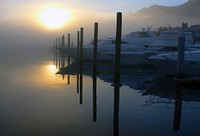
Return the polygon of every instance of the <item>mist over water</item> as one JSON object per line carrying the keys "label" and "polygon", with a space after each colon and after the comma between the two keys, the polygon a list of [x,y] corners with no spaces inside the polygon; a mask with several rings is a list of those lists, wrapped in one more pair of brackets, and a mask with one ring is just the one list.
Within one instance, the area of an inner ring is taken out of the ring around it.
{"label": "mist over water", "polygon": [[[177,135],[186,136],[190,136],[200,135],[199,127],[200,123],[199,115],[200,113],[200,95],[199,88],[185,87],[177,88],[173,79],[164,76],[156,70],[145,67],[141,67],[135,66],[131,67],[127,66],[121,68],[121,79],[122,87],[116,88],[112,85],[114,81],[114,67],[113,63],[100,63],[96,75],[96,86],[94,86],[94,75],[92,75],[92,67],[91,63],[83,63],[82,75],[83,79],[82,84],[82,90],[80,90],[79,72],[76,63],[71,64],[58,74],[60,70],[54,66],[53,58],[53,40],[57,37],[71,33],[74,44],[76,47],[76,30],[80,30],[78,24],[71,28],[66,28],[56,31],[46,31],[34,28],[30,28],[28,23],[25,24],[17,22],[13,25],[11,23],[6,26],[6,22],[3,22],[0,35],[0,132],[0,136],[79,136],[134,136],[153,136],[157,135],[166,136]],[[170,7],[165,8],[158,6],[153,6],[149,8],[145,8],[139,12],[126,14],[123,19],[123,34],[139,29],[142,27],[167,25],[169,24],[173,26],[179,25],[183,21],[188,22],[192,24],[199,23],[199,18],[191,15],[191,11],[185,16],[181,16],[184,10],[188,7],[184,5],[176,8]],[[100,38],[114,36],[115,32],[115,15],[110,18],[108,16],[100,21]],[[93,28],[93,19],[86,18],[86,24],[83,24],[85,29],[84,38],[85,44],[92,40]],[[199,2],[196,0],[190,0],[190,2]],[[177,12],[177,16],[170,15]],[[153,14],[147,15],[148,12]]]}
{"label": "mist over water", "polygon": [[[170,80],[164,80],[161,84],[153,81],[153,84],[158,84],[152,90],[144,91],[152,85],[151,79],[159,73],[150,72],[150,69],[122,68],[121,81],[123,86],[119,88],[119,99],[117,100],[114,96],[115,89],[112,85],[114,76],[112,72],[113,64],[100,64],[101,68],[97,75],[96,98],[96,107],[95,109],[93,86],[91,63],[84,63],[83,76],[82,104],[80,104],[80,90],[77,94],[77,82],[76,67],[72,66],[74,72],[70,76],[70,81],[68,85],[68,76],[66,74],[63,79],[62,75],[54,74],[60,70],[53,67],[53,53],[51,48],[21,47],[16,48],[12,47],[9,47],[0,49],[0,71],[1,69],[0,78],[0,118],[1,136],[22,136],[20,135],[35,136],[67,135],[86,136],[91,135],[108,136],[118,134],[122,136],[143,135],[160,135],[164,136],[175,135],[199,135],[199,121],[198,116],[200,112],[199,92],[194,92],[187,89],[181,94],[183,106],[180,127],[177,133],[174,129],[174,118],[176,95],[173,83],[171,84]],[[117,107],[113,106],[115,102],[119,104],[118,116],[114,117]],[[93,120],[96,115],[96,121]],[[119,121],[117,124],[117,118]]]}

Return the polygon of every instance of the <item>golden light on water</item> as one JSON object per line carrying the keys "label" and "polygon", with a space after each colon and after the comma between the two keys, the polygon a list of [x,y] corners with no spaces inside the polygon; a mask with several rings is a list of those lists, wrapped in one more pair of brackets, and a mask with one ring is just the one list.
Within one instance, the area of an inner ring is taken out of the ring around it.
{"label": "golden light on water", "polygon": [[56,73],[57,70],[55,65],[48,65],[48,68],[51,73]]}
{"label": "golden light on water", "polygon": [[[65,74],[63,79],[63,76],[59,74],[55,74],[58,72],[58,68],[56,68],[56,66],[52,64],[48,63],[44,65],[41,67],[37,67],[34,71],[38,74],[31,75],[31,79],[28,81],[33,81],[31,82],[43,85],[50,87],[50,86],[52,87],[56,87],[56,85],[63,86],[61,85],[66,85],[67,83],[67,78]],[[73,77],[70,78],[71,82],[69,83],[74,84],[76,83],[73,78]]]}
{"label": "golden light on water", "polygon": [[48,6],[41,10],[38,16],[39,16],[40,21],[47,27],[51,29],[54,29],[62,27],[69,21],[71,16],[72,16],[72,13],[66,8],[58,6],[52,5],[53,6]]}

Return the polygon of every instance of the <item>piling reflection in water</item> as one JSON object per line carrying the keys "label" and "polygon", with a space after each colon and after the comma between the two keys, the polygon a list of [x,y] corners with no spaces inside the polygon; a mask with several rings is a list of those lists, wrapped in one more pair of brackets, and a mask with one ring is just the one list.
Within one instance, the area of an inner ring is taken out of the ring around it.
{"label": "piling reflection in water", "polygon": [[[122,86],[118,83],[119,84],[114,84],[114,112],[113,117],[114,115],[113,122],[113,135],[115,136],[119,136],[119,111],[120,97],[120,86]],[[119,81],[121,79],[115,79],[115,81]],[[119,76],[114,77],[117,78],[119,78]]]}
{"label": "piling reflection in water", "polygon": [[[192,106],[196,103],[198,104],[200,101],[200,95],[199,88],[193,88],[190,86],[185,85],[181,84],[177,84],[173,79],[167,78],[162,79],[150,89],[143,92],[143,96],[150,96],[145,105],[144,106],[162,105],[166,108],[173,108],[174,110],[173,125],[173,129],[176,133],[177,132],[181,130],[181,122],[182,108],[187,109],[196,109],[196,108],[200,109],[200,107]],[[190,102],[191,104],[191,105],[189,104]]]}
{"label": "piling reflection in water", "polygon": [[181,89],[177,89],[176,91],[175,102],[174,117],[174,129],[173,127],[174,131],[176,131],[180,130],[181,118],[182,104],[182,93]]}
{"label": "piling reflection in water", "polygon": [[[136,92],[138,88],[137,84],[140,83],[140,91],[139,91],[143,96],[149,98],[143,106],[150,106],[163,107],[168,109],[173,109],[174,115],[170,118],[173,120],[171,123],[173,127],[171,129],[176,132],[181,130],[181,116],[183,107],[187,110],[187,106],[191,108],[189,103],[200,103],[200,93],[194,89],[178,86],[175,83],[173,79],[167,78],[160,78],[159,73],[152,69],[153,72],[150,75],[149,69],[143,69],[139,68],[137,71],[135,67],[120,67],[121,71],[120,75],[121,79],[120,81],[123,86],[127,86],[134,89],[132,90]],[[97,63],[97,69],[95,73],[93,70],[93,63],[85,62],[81,70],[77,65],[77,63],[73,63],[69,66],[65,68],[64,74],[77,75],[78,79],[80,75],[92,76],[92,100],[93,104],[92,109],[92,120],[97,123],[97,115],[98,111],[97,104],[97,88],[98,80],[102,80],[111,84],[119,79],[114,80],[113,67],[114,67],[112,63],[105,63],[103,62]],[[114,104],[113,109],[114,107],[113,114],[113,135],[119,135],[120,125],[119,119],[120,103],[120,86],[114,86]],[[80,100],[80,104],[84,103],[83,102],[83,81],[77,79],[77,86],[77,91],[79,91]],[[199,106],[195,108],[200,108]],[[144,71],[147,70],[147,73]],[[190,90],[195,90],[193,91]]]}
{"label": "piling reflection in water", "polygon": [[[83,105],[83,75],[91,76],[92,78],[93,87],[92,93],[93,99],[93,107],[92,105],[93,116],[92,118],[93,122],[97,122],[97,83],[98,79],[102,80],[109,83],[114,83],[114,95],[113,130],[113,135],[118,136],[120,128],[119,122],[120,100],[120,83],[131,88],[134,90],[140,90],[143,96],[148,96],[150,97],[143,106],[151,106],[157,104],[161,105],[162,104],[166,104],[167,106],[172,105],[174,112],[173,120],[172,124],[174,125],[172,129],[176,132],[181,130],[181,118],[183,103],[190,101],[195,101],[200,102],[200,94],[191,99],[187,99],[185,96],[189,96],[191,93],[185,94],[186,89],[184,87],[182,88],[176,86],[174,80],[170,81],[163,81],[158,78],[160,74],[156,69],[150,67],[122,66],[119,67],[120,72],[112,72],[115,67],[113,63],[102,62],[98,62],[96,68],[94,68],[94,64],[89,62],[81,62],[81,66],[79,60],[78,62],[69,64],[68,66],[59,69],[58,75],[59,73],[63,76],[68,75],[68,80],[70,80],[70,75],[76,74],[77,80],[77,92],[79,95],[79,103]],[[157,101],[152,99],[157,98]],[[183,92],[184,91],[184,96],[182,91]]]}
{"label": "piling reflection in water", "polygon": [[92,74],[93,82],[93,121],[96,122],[97,118],[97,74],[96,69],[93,69],[93,76]]}

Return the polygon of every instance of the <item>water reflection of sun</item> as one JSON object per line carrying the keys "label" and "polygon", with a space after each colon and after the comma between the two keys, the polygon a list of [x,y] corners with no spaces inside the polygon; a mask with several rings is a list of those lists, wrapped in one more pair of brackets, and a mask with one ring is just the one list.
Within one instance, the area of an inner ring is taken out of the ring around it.
{"label": "water reflection of sun", "polygon": [[57,69],[55,65],[51,65],[51,64],[47,66],[50,73],[56,73]]}
{"label": "water reflection of sun", "polygon": [[64,78],[62,75],[56,74],[58,71],[58,70],[55,65],[49,64],[50,65],[46,65],[45,68],[44,72],[45,74],[45,78],[46,76],[45,80],[49,82],[47,83],[54,83],[52,84],[57,83],[59,83],[64,84],[62,83],[66,84],[67,83],[67,79],[65,75],[64,74]]}
{"label": "water reflection of sun", "polygon": [[[64,79],[62,75],[57,74],[55,74],[59,71],[57,67],[56,69],[56,66],[49,63],[45,63],[47,64],[42,65],[35,70],[31,72],[34,73],[32,72],[36,73],[30,76],[31,79],[28,81],[31,81],[33,83],[39,84],[43,86],[46,86],[54,88],[58,86],[60,86],[67,85],[68,81],[66,80],[68,80],[67,75],[64,75]],[[75,85],[76,83],[76,77],[74,76],[70,76],[70,83],[71,85]]]}

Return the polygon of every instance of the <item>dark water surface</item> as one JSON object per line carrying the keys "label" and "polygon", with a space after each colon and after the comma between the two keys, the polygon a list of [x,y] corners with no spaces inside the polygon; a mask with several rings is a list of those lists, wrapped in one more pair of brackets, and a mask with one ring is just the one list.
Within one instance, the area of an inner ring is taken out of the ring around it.
{"label": "dark water surface", "polygon": [[63,71],[64,78],[59,74],[54,74],[58,71],[53,64],[51,53],[44,56],[39,52],[35,51],[29,52],[20,50],[10,51],[12,50],[1,51],[0,60],[1,61],[0,68],[0,136],[95,136],[109,136],[113,135],[126,136],[196,136],[200,135],[200,90],[183,87],[177,87],[171,79],[165,78],[161,78],[157,70],[153,70],[148,68],[131,67],[122,67],[121,82],[124,85],[117,89],[110,85],[114,82],[113,69],[113,65],[108,63],[99,65],[99,69],[97,73],[96,89],[92,77],[91,64],[85,63],[83,69],[83,76],[82,91],[80,88],[80,80],[77,80],[77,68],[76,64],[72,64]]}

